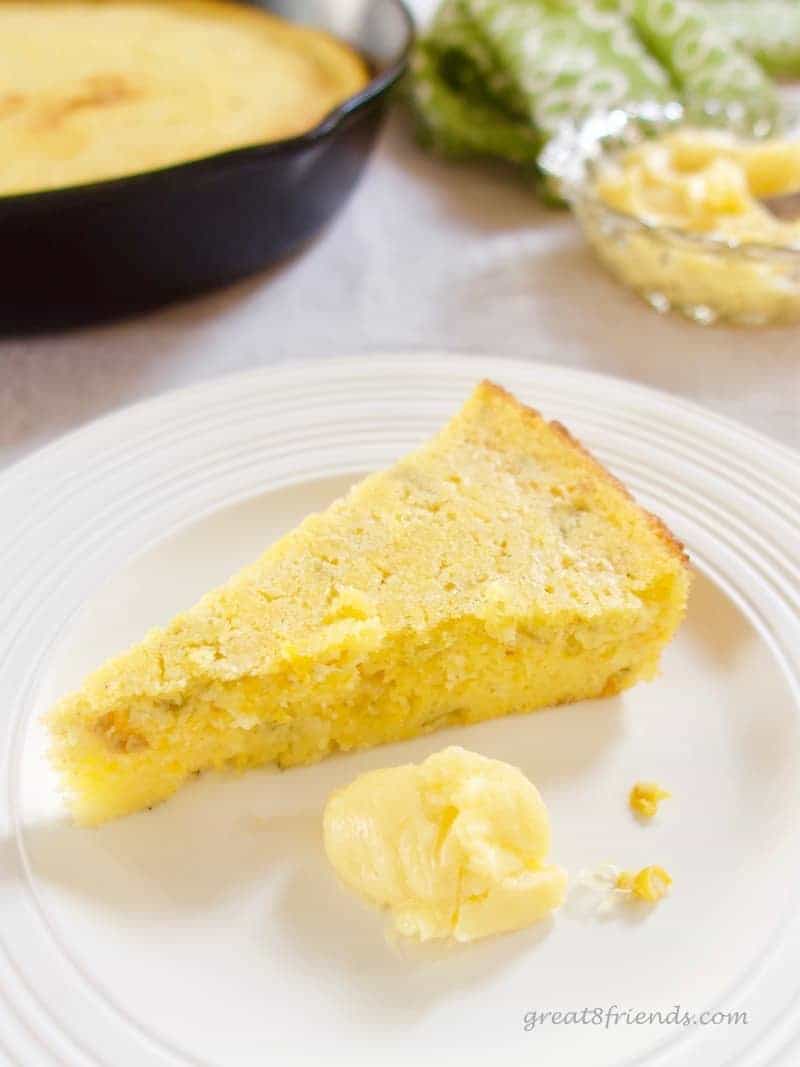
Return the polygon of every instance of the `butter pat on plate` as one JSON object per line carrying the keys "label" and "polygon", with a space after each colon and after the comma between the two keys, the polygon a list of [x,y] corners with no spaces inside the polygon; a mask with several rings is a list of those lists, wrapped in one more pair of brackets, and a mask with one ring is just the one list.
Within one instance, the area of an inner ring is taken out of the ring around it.
{"label": "butter pat on plate", "polygon": [[367,772],[330,797],[324,813],[324,839],[327,856],[344,884],[371,903],[388,909],[397,932],[423,940],[451,937],[462,942],[521,928],[544,918],[563,903],[567,885],[567,872],[547,861],[550,845],[549,815],[538,791],[519,769],[453,745],[421,762]]}

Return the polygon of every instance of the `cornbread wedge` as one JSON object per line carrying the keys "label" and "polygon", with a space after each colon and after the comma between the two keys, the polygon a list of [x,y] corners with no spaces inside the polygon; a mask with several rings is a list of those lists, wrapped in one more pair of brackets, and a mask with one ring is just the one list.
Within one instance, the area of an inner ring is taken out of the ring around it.
{"label": "cornbread wedge", "polygon": [[484,381],[459,413],[433,440],[383,473],[371,475],[321,514],[312,515],[252,564],[186,612],[89,676],[81,690],[63,699],[48,715],[55,759],[76,821],[93,824],[152,805],[173,793],[190,774],[208,768],[245,768],[274,761],[283,767],[316,761],[329,753],[408,738],[434,729],[617,692],[656,674],[660,653],[685,611],[689,580],[683,549],[659,521],[639,508],[624,490],[558,423],[549,423],[497,386]]}

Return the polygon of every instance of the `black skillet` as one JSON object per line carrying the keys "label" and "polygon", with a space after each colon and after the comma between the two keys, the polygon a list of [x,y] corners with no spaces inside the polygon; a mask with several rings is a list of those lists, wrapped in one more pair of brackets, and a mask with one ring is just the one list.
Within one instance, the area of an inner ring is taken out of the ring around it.
{"label": "black skillet", "polygon": [[325,29],[355,46],[371,63],[374,76],[364,90],[341,105],[313,130],[299,137],[220,153],[195,161],[114,180],[37,193],[0,197],[0,329],[4,332],[50,328],[122,315],[197,293],[247,275],[292,253],[327,223],[351,193],[365,165],[381,121],[388,92],[404,70],[413,35],[412,19],[401,0],[260,0],[258,5],[289,19]]}

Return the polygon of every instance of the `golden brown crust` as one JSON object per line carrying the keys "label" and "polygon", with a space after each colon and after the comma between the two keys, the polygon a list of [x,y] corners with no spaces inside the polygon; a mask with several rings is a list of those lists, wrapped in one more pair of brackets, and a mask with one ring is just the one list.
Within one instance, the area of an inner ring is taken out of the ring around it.
{"label": "golden brown crust", "polygon": [[559,421],[547,421],[538,410],[523,403],[501,386],[485,378],[477,387],[478,391],[489,394],[495,398],[513,406],[522,417],[538,426],[546,425],[574,450],[578,452],[596,476],[614,485],[633,503],[644,517],[653,531],[671,553],[677,557],[684,566],[689,566],[690,560],[683,543],[679,541],[661,519],[641,506],[627,487],[619,479],[609,472],[597,458]]}

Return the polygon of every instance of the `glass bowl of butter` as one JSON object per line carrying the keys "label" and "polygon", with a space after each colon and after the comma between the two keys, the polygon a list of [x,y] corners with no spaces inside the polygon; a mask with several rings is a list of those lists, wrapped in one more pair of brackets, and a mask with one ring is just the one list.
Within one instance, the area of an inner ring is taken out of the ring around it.
{"label": "glass bowl of butter", "polygon": [[566,127],[546,146],[540,165],[574,213],[596,255],[617,278],[644,297],[659,313],[675,309],[703,326],[719,322],[750,326],[800,322],[800,209],[792,219],[781,208],[800,192],[800,133],[787,114],[785,134],[764,136],[768,131],[755,130],[748,137],[715,124],[688,124],[679,103],[595,114],[579,126]]}

